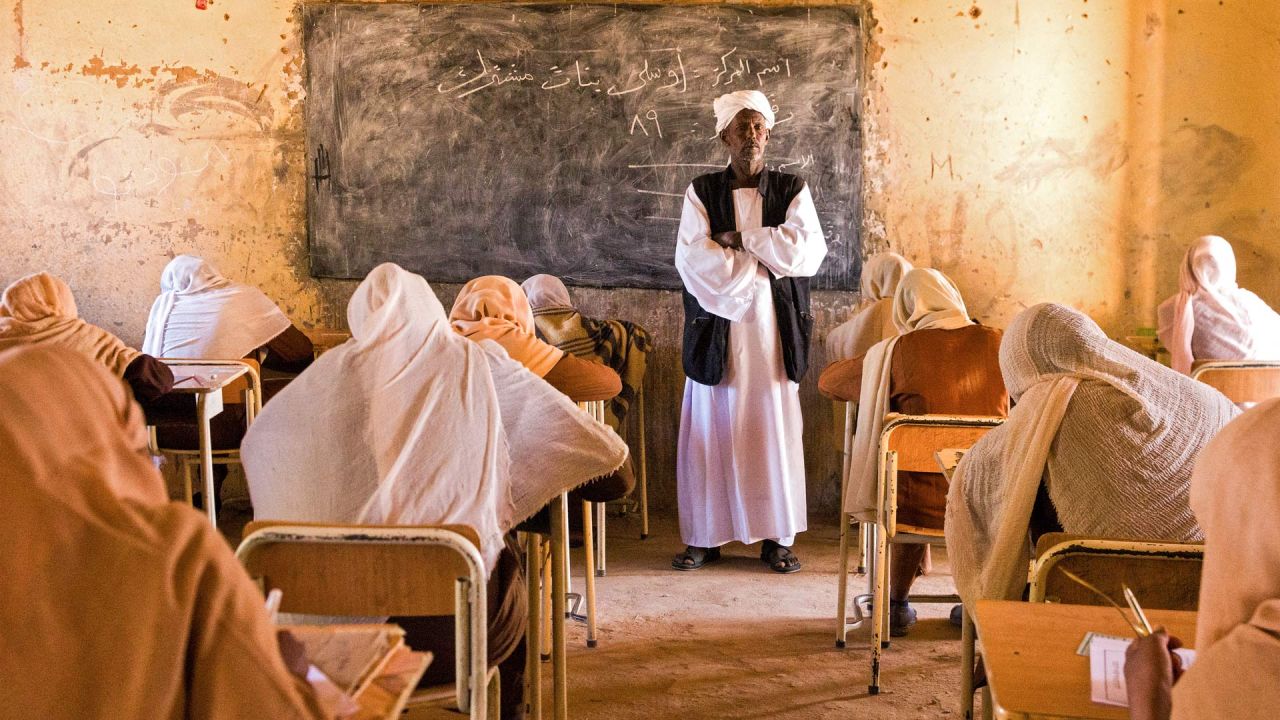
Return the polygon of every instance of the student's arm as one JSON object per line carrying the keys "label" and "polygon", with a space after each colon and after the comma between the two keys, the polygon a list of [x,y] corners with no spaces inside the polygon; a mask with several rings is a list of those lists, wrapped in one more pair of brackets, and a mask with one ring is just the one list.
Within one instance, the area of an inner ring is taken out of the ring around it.
{"label": "student's arm", "polygon": [[174,379],[171,369],[166,365],[150,355],[140,354],[126,367],[123,378],[130,387],[136,400],[145,407],[172,390]]}
{"label": "student's arm", "polygon": [[314,346],[309,337],[294,325],[290,325],[287,329],[268,342],[265,347],[267,354],[263,364],[265,368],[286,372],[297,373],[309,366],[314,356]]}
{"label": "student's arm", "polygon": [[863,365],[865,355],[856,358],[838,361],[829,365],[824,369],[819,378],[818,388],[822,394],[831,399],[848,402],[858,402],[860,396]]}
{"label": "student's arm", "polygon": [[620,393],[622,388],[621,380],[617,373],[605,365],[588,361],[566,353],[542,379],[566,395],[575,402],[586,402],[611,399]]}

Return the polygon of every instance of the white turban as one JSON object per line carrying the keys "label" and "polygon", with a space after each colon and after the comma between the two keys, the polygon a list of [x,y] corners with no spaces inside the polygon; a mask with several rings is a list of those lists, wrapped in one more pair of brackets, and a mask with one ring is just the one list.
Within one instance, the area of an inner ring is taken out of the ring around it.
{"label": "white turban", "polygon": [[716,130],[717,134],[724,130],[741,110],[748,109],[759,112],[764,118],[767,129],[772,129],[775,123],[775,116],[767,97],[761,92],[754,90],[743,90],[722,95],[714,101],[713,108],[716,118]]}

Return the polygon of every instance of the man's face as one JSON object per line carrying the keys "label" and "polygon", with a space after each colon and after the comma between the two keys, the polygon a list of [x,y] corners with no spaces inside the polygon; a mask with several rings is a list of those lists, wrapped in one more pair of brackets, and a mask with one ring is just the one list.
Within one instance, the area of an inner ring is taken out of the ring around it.
{"label": "man's face", "polygon": [[741,164],[752,165],[763,159],[764,150],[769,138],[769,132],[763,115],[755,110],[742,109],[720,133],[720,138],[729,148],[733,160]]}

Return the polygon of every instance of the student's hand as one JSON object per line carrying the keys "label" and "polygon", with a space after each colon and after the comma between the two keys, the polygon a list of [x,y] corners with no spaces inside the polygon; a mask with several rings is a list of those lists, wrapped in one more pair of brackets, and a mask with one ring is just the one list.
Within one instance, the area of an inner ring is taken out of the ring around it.
{"label": "student's hand", "polygon": [[1171,692],[1176,676],[1181,674],[1181,661],[1171,652],[1182,644],[1177,638],[1170,637],[1162,627],[1148,637],[1135,639],[1127,649],[1125,669],[1126,686],[1131,720],[1169,720],[1171,713]]}
{"label": "student's hand", "polygon": [[282,659],[290,672],[300,679],[306,680],[309,667],[309,663],[306,655],[305,646],[287,630],[279,629],[277,633],[277,640]]}
{"label": "student's hand", "polygon": [[741,250],[743,247],[741,237],[741,233],[737,231],[726,231],[728,232],[715,233],[711,235],[712,241],[723,248],[735,250]]}

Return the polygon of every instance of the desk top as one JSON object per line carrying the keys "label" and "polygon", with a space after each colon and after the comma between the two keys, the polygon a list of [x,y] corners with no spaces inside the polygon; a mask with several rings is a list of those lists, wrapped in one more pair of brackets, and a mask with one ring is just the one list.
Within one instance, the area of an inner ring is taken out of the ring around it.
{"label": "desk top", "polygon": [[219,364],[211,363],[190,364],[166,361],[162,359],[170,368],[174,376],[174,384],[171,392],[179,394],[206,394],[221,389],[248,372],[248,367],[242,364],[234,363]]}
{"label": "desk top", "polygon": [[[1132,630],[1117,611],[1111,607],[996,601],[978,601],[975,621],[982,646],[982,656],[991,687],[996,718],[1079,718],[1089,720],[1127,720],[1128,709],[1092,703],[1091,698],[1089,658],[1075,653],[1087,631],[1124,637],[1132,635]],[[1152,626],[1163,626],[1191,647],[1195,638],[1196,613],[1183,611],[1147,610]]]}

